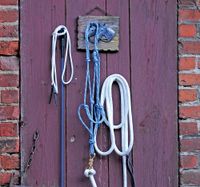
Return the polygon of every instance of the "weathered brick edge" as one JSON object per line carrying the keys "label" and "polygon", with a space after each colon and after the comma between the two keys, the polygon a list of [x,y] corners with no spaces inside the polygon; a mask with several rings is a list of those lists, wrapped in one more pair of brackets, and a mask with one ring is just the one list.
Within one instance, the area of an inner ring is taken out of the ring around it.
{"label": "weathered brick edge", "polygon": [[19,131],[18,127],[19,117],[19,57],[18,59],[19,53],[19,15],[18,0],[0,0],[0,186],[6,185],[10,182],[12,175],[15,178],[14,183],[18,183],[19,173],[20,160],[19,149]]}
{"label": "weathered brick edge", "polygon": [[178,13],[179,42],[179,52],[179,126],[180,148],[180,187],[195,187],[200,186],[200,6],[200,2],[197,0],[178,0],[179,8]]}

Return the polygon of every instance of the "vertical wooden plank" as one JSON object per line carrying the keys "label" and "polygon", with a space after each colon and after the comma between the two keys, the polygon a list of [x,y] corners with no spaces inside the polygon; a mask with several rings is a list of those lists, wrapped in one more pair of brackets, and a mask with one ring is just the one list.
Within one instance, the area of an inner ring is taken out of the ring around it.
{"label": "vertical wooden plank", "polygon": [[[107,74],[109,75],[114,73],[118,73],[125,77],[129,84],[130,86],[130,62],[129,43],[130,39],[129,32],[129,0],[120,1],[112,0],[107,0],[107,10],[109,14],[120,17],[120,25],[119,34],[120,32],[119,52],[115,53],[108,53],[107,56]],[[112,186],[119,187],[123,186],[122,179],[123,179],[122,172],[122,166],[121,161],[122,163],[121,157],[114,153],[109,156],[109,186]],[[114,118],[116,125],[120,120],[120,105],[119,92],[117,87],[114,87],[113,91],[114,105]],[[120,133],[116,133],[118,146],[119,147],[121,146],[120,141],[121,140]],[[128,176],[128,181],[130,182],[130,178]],[[129,182],[129,186],[131,186]]]}
{"label": "vertical wooden plank", "polygon": [[[78,107],[83,101],[83,97],[85,82],[86,65],[85,60],[85,52],[81,52],[76,50],[77,46],[77,24],[76,20],[78,16],[82,16],[84,15],[97,6],[101,8],[101,9],[105,9],[105,1],[99,0],[95,1],[89,0],[77,0],[76,2],[73,0],[66,0],[67,12],[67,25],[69,29],[73,43],[72,49],[75,69],[75,77],[71,84],[67,89],[67,107],[66,105],[67,113],[67,163],[67,186],[76,186],[87,187],[91,185],[88,179],[84,175],[84,170],[87,165],[89,153],[88,148],[88,133],[81,124],[78,118],[77,111]],[[95,176],[96,181],[98,186],[107,187],[108,185],[108,163],[106,158],[101,158],[97,156],[95,160],[95,165],[94,167],[97,172]],[[101,74],[103,80],[106,75],[106,61],[105,54],[101,54]],[[91,13],[91,15],[103,15],[98,10]],[[100,135],[101,143],[106,142],[104,135]]]}
{"label": "vertical wooden plank", "polygon": [[130,7],[131,13],[130,17],[131,35],[131,79],[133,95],[133,100],[135,131],[135,152],[134,156],[135,164],[136,186],[143,187],[149,186],[156,187],[174,187],[178,186],[177,181],[178,176],[177,145],[177,60],[177,33],[176,26],[177,22],[176,15],[176,3],[172,0],[161,1],[149,0],[136,0],[130,1],[131,5]]}
{"label": "vertical wooden plank", "polygon": [[40,135],[35,154],[32,161],[32,164],[26,175],[23,176],[23,183],[30,186],[58,186],[59,174],[59,121],[58,106],[57,108],[53,102],[50,106],[48,103],[48,99],[50,92],[50,60],[51,38],[51,33],[58,24],[63,24],[65,20],[65,4],[64,0],[59,1],[53,0],[44,0],[37,3],[33,1],[21,1],[21,91],[22,89],[21,97],[22,119],[26,125],[21,130],[21,140],[22,162],[22,170],[27,161],[32,144],[32,136],[35,130],[38,130]]}

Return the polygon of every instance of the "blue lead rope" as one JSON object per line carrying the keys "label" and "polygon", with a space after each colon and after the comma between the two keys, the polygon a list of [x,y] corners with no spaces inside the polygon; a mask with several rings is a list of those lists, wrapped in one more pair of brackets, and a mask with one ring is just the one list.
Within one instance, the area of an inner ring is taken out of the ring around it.
{"label": "blue lead rope", "polygon": [[[101,107],[99,96],[100,98],[100,62],[101,64],[98,46],[99,40],[101,36],[102,32],[101,27],[99,27],[99,24],[95,22],[90,22],[87,26],[85,33],[86,56],[86,75],[85,82],[84,99],[84,103],[79,106],[78,111],[78,115],[80,120],[84,127],[88,130],[89,134],[89,151],[92,156],[95,154],[94,147],[94,128],[98,128],[101,123],[105,120],[105,113],[103,107],[102,105]],[[92,34],[94,35],[94,49],[92,53],[92,61],[90,58],[90,44],[89,39]],[[84,110],[88,119],[89,119],[89,125],[86,124],[83,119],[81,115],[81,110]],[[93,79],[91,82],[90,64],[93,63],[94,71],[93,75]],[[89,98],[89,104],[87,101]]]}
{"label": "blue lead rope", "polygon": [[[106,41],[110,41],[113,37],[113,33],[110,34],[104,25],[101,25],[95,22],[92,22],[87,25],[85,33],[86,58],[86,76],[85,80],[84,99],[84,103],[79,106],[78,111],[78,115],[80,120],[82,124],[89,133],[89,152],[90,156],[88,164],[88,168],[84,171],[85,176],[90,178],[91,183],[93,187],[97,186],[95,181],[94,176],[97,172],[93,169],[93,165],[95,153],[94,145],[95,143],[94,136],[94,131],[98,130],[100,124],[104,122],[109,125],[109,121],[106,118],[105,112],[103,107],[100,102],[100,67],[101,63],[99,51],[98,47],[99,41],[103,37]],[[131,176],[132,180],[132,187],[135,187],[134,177],[133,172],[132,159],[130,155],[129,156],[125,156],[128,170]],[[92,60],[90,57],[91,53],[90,52],[90,42],[91,36],[94,36],[94,49],[92,52]],[[89,124],[86,124],[81,115],[81,111],[84,111],[89,121]],[[90,65],[93,64],[93,76],[91,79]],[[124,186],[128,186],[127,185],[124,181]]]}

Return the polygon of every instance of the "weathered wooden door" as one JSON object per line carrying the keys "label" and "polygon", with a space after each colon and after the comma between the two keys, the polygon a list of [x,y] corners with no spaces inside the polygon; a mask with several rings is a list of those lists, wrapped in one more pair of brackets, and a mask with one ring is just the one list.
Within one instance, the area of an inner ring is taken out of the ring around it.
{"label": "weathered wooden door", "polygon": [[[66,89],[66,160],[66,186],[71,187],[82,187],[90,186],[88,179],[84,178],[83,172],[87,163],[88,153],[88,135],[86,131],[81,125],[77,116],[77,107],[82,102],[84,85],[85,69],[85,53],[76,50],[77,38],[77,25],[76,20],[79,15],[84,15],[97,6],[104,10],[109,14],[120,17],[120,50],[116,53],[105,53],[101,55],[102,61],[101,71],[102,81],[109,75],[113,73],[120,73],[127,79],[130,85],[132,94],[132,102],[135,134],[134,157],[134,168],[136,187],[178,187],[177,136],[177,61],[176,1],[172,0],[78,0],[44,0],[40,1],[22,0],[21,5],[21,85],[22,95],[21,99],[22,119],[25,125],[21,129],[21,136],[22,170],[28,158],[32,143],[32,135],[37,129],[40,135],[36,151],[30,168],[24,176],[22,181],[29,186],[49,187],[58,186],[59,176],[59,109],[53,103],[49,105],[48,100],[50,89],[50,61],[51,33],[58,24],[65,24],[68,28],[71,35],[75,68],[75,77],[70,85]],[[122,187],[121,160],[113,153],[110,157],[97,158],[95,164],[97,171],[96,179],[99,187]],[[108,140],[105,128],[101,133],[101,143],[104,148]],[[91,15],[103,15],[103,12],[96,10]]]}

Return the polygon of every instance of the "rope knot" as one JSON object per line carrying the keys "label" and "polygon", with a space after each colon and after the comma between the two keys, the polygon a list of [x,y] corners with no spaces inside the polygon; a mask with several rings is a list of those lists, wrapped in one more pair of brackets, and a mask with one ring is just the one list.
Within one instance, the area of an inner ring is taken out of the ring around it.
{"label": "rope knot", "polygon": [[98,103],[96,103],[94,107],[95,111],[100,112],[103,110],[104,110],[102,106]]}
{"label": "rope knot", "polygon": [[96,171],[92,168],[90,169],[85,169],[84,174],[86,177],[90,177],[92,175],[93,177],[96,173]]}
{"label": "rope knot", "polygon": [[100,116],[98,117],[102,116],[103,117],[104,112],[104,108],[98,103],[99,104],[95,104],[94,108],[94,112],[97,117]]}
{"label": "rope knot", "polygon": [[95,64],[98,63],[99,63],[100,59],[98,51],[93,51],[93,59]]}
{"label": "rope knot", "polygon": [[95,142],[93,138],[91,138],[90,137],[89,142],[90,145],[94,145]]}

